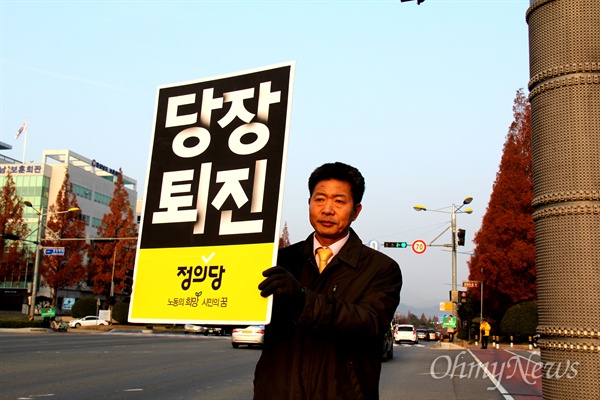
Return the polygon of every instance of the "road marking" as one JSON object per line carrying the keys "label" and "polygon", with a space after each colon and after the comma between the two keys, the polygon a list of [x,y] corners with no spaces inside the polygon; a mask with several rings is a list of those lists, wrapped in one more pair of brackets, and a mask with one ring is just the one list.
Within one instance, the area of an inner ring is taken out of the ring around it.
{"label": "road marking", "polygon": [[479,365],[479,366],[486,374],[490,380],[506,400],[515,400],[494,376],[485,366],[478,357],[475,356],[471,350],[467,349],[467,350],[476,361]]}

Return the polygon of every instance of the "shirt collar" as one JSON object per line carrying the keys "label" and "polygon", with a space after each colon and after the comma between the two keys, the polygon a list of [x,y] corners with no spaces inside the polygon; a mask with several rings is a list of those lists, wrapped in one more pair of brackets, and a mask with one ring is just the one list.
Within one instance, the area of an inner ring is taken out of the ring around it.
{"label": "shirt collar", "polygon": [[319,242],[316,237],[316,235],[313,235],[313,251],[316,255],[316,250],[321,247],[327,247],[332,250],[333,254],[331,258],[332,258],[338,254],[338,253],[346,243],[350,237],[350,233],[348,231],[348,234],[343,238],[339,240],[331,245],[327,246],[322,246]]}

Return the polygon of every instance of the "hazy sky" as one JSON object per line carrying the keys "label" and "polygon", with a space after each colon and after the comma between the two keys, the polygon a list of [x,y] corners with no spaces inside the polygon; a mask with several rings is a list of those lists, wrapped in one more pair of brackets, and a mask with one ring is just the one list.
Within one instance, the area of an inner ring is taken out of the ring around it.
{"label": "hazy sky", "polygon": [[[353,226],[364,242],[434,240],[450,223],[450,214],[413,211],[415,203],[450,212],[452,204],[460,205],[466,196],[472,196],[473,215],[458,214],[458,227],[467,230],[467,244],[458,256],[458,287],[468,276],[467,264],[474,234],[479,229],[495,179],[506,134],[513,119],[512,106],[516,91],[528,85],[528,27],[525,20],[528,0],[427,0],[420,5],[398,0],[372,1],[135,1],[0,1],[0,140],[14,147],[3,154],[19,160],[23,158],[24,137],[13,138],[26,117],[29,123],[25,161],[40,162],[43,149],[69,149],[137,179],[140,198],[144,195],[148,156],[158,86],[216,76],[296,60],[292,113],[283,216],[293,242],[309,235],[307,178],[313,169],[324,162],[341,161],[357,166],[365,176],[367,187],[361,215]],[[401,302],[417,306],[432,306],[447,300],[452,281],[451,254],[443,247],[430,247],[420,256],[407,249],[382,249],[400,263],[404,279]],[[451,243],[448,231],[435,244]],[[316,152],[317,145],[329,148],[324,154]]]}

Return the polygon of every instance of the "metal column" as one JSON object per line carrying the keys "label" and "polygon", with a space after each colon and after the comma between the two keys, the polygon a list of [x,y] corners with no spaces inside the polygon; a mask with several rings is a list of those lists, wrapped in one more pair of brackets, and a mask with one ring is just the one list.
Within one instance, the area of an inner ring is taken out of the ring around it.
{"label": "metal column", "polygon": [[538,305],[540,342],[542,364],[542,390],[544,399],[598,399],[600,392],[600,254],[598,249],[600,244],[600,0],[532,0],[525,16],[529,27],[530,66],[529,97],[532,109],[532,137],[535,211]]}

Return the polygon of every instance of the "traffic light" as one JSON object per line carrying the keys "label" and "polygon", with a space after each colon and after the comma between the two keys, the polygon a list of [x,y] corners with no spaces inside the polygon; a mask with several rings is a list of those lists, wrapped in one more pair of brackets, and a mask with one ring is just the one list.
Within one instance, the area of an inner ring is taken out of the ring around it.
{"label": "traffic light", "polygon": [[462,229],[458,229],[457,232],[457,245],[460,246],[464,246],[465,244],[465,240],[466,230]]}
{"label": "traffic light", "polygon": [[2,236],[3,239],[16,240],[20,240],[21,238],[17,235],[9,233],[6,233],[2,234]]}
{"label": "traffic light", "polygon": [[401,248],[406,248],[408,247],[407,242],[384,242],[384,247]]}
{"label": "traffic light", "polygon": [[462,303],[466,303],[467,301],[467,292],[465,291],[459,291],[459,302]]}
{"label": "traffic light", "polygon": [[128,268],[125,271],[125,277],[123,280],[123,285],[122,292],[125,294],[129,295],[132,293],[133,277],[133,270]]}

